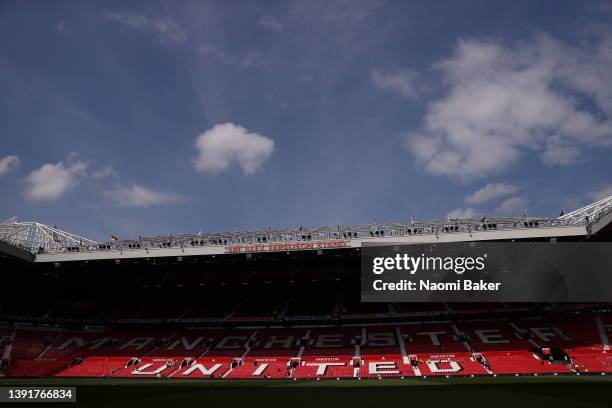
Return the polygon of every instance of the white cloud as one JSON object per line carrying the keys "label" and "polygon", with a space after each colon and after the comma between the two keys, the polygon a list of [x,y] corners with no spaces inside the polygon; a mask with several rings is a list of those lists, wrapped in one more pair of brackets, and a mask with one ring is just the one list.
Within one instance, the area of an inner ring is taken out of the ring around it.
{"label": "white cloud", "polygon": [[269,62],[261,51],[255,48],[251,48],[242,53],[231,53],[209,44],[202,44],[198,50],[201,55],[207,57],[207,60],[213,61],[224,65],[237,67],[241,69],[266,69],[270,67]]}
{"label": "white cloud", "polygon": [[271,155],[274,149],[274,140],[257,133],[251,132],[240,126],[230,123],[225,123],[217,125],[198,136],[196,140],[196,147],[198,151],[198,156],[192,160],[195,169],[213,175],[229,168],[232,163],[238,164],[242,169],[245,175],[253,175]]}
{"label": "white cloud", "polygon": [[467,208],[458,208],[452,211],[447,214],[447,218],[456,218],[458,219],[473,218],[477,216],[477,211],[473,208],[469,207]]}
{"label": "white cloud", "polygon": [[122,207],[147,207],[156,205],[171,204],[176,204],[185,202],[185,198],[178,194],[153,190],[136,184],[130,184],[128,185],[119,185],[103,193],[111,202],[114,205]]}
{"label": "white cloud", "polygon": [[512,184],[504,183],[488,183],[488,184],[465,198],[465,202],[469,204],[482,204],[506,195],[510,195],[515,193],[520,190],[520,186]]}
{"label": "white cloud", "polygon": [[[54,201],[83,182],[95,180],[101,181],[110,178],[120,178],[113,166],[107,166],[96,170],[92,169],[89,163],[78,159],[78,153],[72,151],[65,160],[54,164],[48,163],[33,171],[25,179],[25,196],[28,200],[40,202],[45,201]],[[118,184],[111,188],[101,191],[101,194],[108,198],[111,205],[123,207],[146,207],[156,205],[181,203],[186,201],[185,197],[174,193],[159,191],[133,184]],[[95,183],[96,188],[100,187],[99,183]]]}
{"label": "white cloud", "polygon": [[379,69],[372,70],[372,80],[376,87],[382,90],[394,93],[404,98],[415,99],[419,98],[423,90],[422,79],[420,75],[416,72],[411,70],[403,70],[391,72],[385,72]]}
{"label": "white cloud", "polygon": [[588,196],[595,201],[598,201],[604,198],[606,198],[612,196],[612,184],[606,184],[604,185],[603,185],[598,189],[589,193]]}
{"label": "white cloud", "polygon": [[20,164],[21,163],[19,158],[18,157],[13,155],[10,155],[0,159],[0,176],[3,176],[19,168]]}
{"label": "white cloud", "polygon": [[104,179],[112,177],[118,177],[118,175],[114,168],[111,166],[107,166],[103,168],[96,171],[91,174],[91,178],[99,180]]}
{"label": "white cloud", "polygon": [[150,18],[141,14],[126,12],[105,11],[103,15],[108,19],[129,27],[143,31],[157,34],[161,42],[165,44],[180,44],[185,42],[187,38],[185,33],[175,21],[170,18],[163,17],[155,18]]}
{"label": "white cloud", "polygon": [[200,54],[209,58],[210,59],[222,64],[229,65],[233,65],[237,64],[238,59],[232,56],[212,45],[206,44],[200,45],[199,52]]}
{"label": "white cloud", "polygon": [[[491,41],[461,40],[452,56],[436,65],[447,88],[447,94],[429,104],[420,131],[409,134],[405,144],[427,171],[432,174],[469,179],[487,176],[515,165],[526,152],[536,152],[547,165],[569,165],[579,160],[583,149],[612,146],[612,81],[609,72],[612,61],[612,34],[600,32],[599,39],[580,45],[568,45],[547,36],[540,36],[525,44],[508,45]],[[589,105],[594,109],[588,110],[584,107]]]}
{"label": "white cloud", "polygon": [[518,216],[522,215],[525,210],[528,203],[528,199],[524,197],[520,196],[514,196],[516,197],[511,197],[505,200],[500,206],[495,209],[495,213],[500,215],[511,216]]}
{"label": "white cloud", "polygon": [[77,186],[81,180],[87,176],[88,163],[74,159],[74,155],[70,154],[66,164],[62,161],[55,164],[47,163],[38,169],[31,172],[25,179],[25,194],[26,198],[32,201],[55,201],[62,195]]}
{"label": "white cloud", "polygon": [[267,30],[277,32],[283,31],[284,27],[274,16],[270,15],[263,15],[259,18],[258,23],[259,27],[260,27]]}

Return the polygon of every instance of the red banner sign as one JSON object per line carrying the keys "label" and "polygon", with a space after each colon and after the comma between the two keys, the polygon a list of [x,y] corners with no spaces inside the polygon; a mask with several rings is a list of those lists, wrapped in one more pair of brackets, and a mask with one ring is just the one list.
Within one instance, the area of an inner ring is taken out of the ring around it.
{"label": "red banner sign", "polygon": [[345,240],[331,240],[329,241],[295,242],[262,243],[260,244],[243,244],[229,245],[225,247],[226,253],[232,254],[236,253],[276,252],[285,251],[311,250],[326,249],[332,249],[345,248],[349,247],[349,241]]}

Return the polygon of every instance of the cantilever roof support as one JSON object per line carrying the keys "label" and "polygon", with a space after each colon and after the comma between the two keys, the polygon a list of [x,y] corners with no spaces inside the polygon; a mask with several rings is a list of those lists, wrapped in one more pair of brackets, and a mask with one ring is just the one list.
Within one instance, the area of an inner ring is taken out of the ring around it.
{"label": "cantilever roof support", "polygon": [[68,247],[75,246],[95,246],[98,242],[60,230],[55,227],[44,224],[33,222],[20,222],[17,217],[13,217],[0,224],[0,240],[4,241],[16,247],[27,250],[32,253],[60,251]]}
{"label": "cantilever roof support", "polygon": [[607,225],[612,223],[612,195],[603,199],[559,217],[558,220],[570,224],[574,224],[582,222],[586,224],[588,234],[591,235],[596,233]]}

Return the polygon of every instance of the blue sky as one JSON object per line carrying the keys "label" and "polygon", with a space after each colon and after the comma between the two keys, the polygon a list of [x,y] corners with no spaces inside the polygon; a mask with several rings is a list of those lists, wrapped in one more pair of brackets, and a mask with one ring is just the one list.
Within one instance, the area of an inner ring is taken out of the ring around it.
{"label": "blue sky", "polygon": [[311,1],[121,2],[1,1],[0,15],[0,215],[44,222],[94,239],[202,231],[225,231],[306,225],[325,225],[492,214],[553,216],[612,193],[612,4],[604,1],[447,1]]}

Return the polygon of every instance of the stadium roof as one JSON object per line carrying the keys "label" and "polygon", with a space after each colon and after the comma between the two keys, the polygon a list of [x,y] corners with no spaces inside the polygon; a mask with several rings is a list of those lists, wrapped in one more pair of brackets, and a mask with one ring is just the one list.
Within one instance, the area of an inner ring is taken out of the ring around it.
{"label": "stadium roof", "polygon": [[58,252],[65,251],[68,247],[79,246],[93,246],[98,244],[95,241],[85,238],[60,230],[55,227],[35,222],[20,222],[17,217],[13,217],[0,224],[0,240],[19,248],[25,249],[33,253],[48,252]]}
{"label": "stadium roof", "polygon": [[444,242],[473,240],[510,239],[563,236],[576,236],[593,234],[612,222],[612,195],[597,202],[556,218],[512,217],[493,217],[363,224],[312,228],[300,226],[294,229],[271,229],[255,231],[187,234],[98,242],[63,231],[51,226],[35,222],[21,222],[15,217],[0,224],[0,240],[35,254],[37,261],[58,261],[88,259],[109,259],[125,257],[148,257],[260,252],[351,247],[361,247],[363,242],[381,241],[403,243]]}
{"label": "stadium roof", "polygon": [[561,216],[558,219],[569,223],[576,222],[594,223],[601,220],[604,217],[612,212],[612,196],[610,196],[591,204]]}

